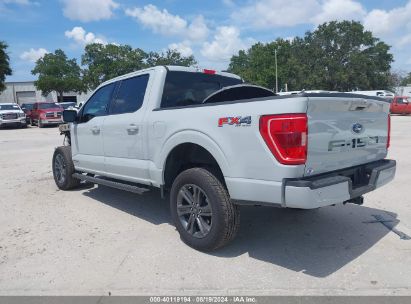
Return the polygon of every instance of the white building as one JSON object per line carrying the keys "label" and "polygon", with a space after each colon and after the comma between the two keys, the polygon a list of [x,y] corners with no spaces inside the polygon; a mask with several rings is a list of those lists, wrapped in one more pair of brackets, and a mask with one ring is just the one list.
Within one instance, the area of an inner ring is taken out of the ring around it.
{"label": "white building", "polygon": [[406,85],[408,86],[404,86],[398,87],[396,89],[396,94],[399,96],[406,96],[411,97],[411,84]]}
{"label": "white building", "polygon": [[[0,103],[7,102],[12,102],[20,104],[26,103],[41,102],[57,102],[58,100],[56,92],[52,92],[46,96],[43,96],[41,91],[37,90],[32,80],[27,82],[5,82],[6,89],[0,93]],[[63,101],[77,102],[77,104],[82,103],[87,100],[91,92],[84,94],[80,94],[73,92],[63,93]]]}

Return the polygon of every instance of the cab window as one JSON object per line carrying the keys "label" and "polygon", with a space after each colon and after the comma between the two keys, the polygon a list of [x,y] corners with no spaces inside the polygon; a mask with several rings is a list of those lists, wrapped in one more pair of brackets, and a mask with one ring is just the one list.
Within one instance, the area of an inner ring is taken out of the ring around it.
{"label": "cab window", "polygon": [[141,108],[143,103],[146,90],[149,78],[148,74],[139,76],[123,80],[119,85],[116,96],[113,100],[110,107],[110,114],[116,114],[131,113],[136,111]]}
{"label": "cab window", "polygon": [[82,117],[81,122],[85,122],[95,117],[107,115],[108,107],[112,98],[114,90],[116,83],[112,83],[105,86],[96,91],[90,99],[86,103],[82,112]]}
{"label": "cab window", "polygon": [[194,72],[172,71],[168,71],[166,78],[163,93],[161,104],[161,108],[177,107],[202,104],[205,98],[224,87],[241,84],[242,80],[240,79],[213,74],[212,75],[203,73]]}

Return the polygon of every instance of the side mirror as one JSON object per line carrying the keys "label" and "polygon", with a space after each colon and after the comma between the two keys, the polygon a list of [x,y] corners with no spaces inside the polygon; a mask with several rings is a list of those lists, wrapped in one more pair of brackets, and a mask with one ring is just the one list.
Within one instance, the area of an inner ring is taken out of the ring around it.
{"label": "side mirror", "polygon": [[73,110],[64,110],[63,113],[63,121],[68,123],[73,122],[75,122],[77,119],[77,111]]}

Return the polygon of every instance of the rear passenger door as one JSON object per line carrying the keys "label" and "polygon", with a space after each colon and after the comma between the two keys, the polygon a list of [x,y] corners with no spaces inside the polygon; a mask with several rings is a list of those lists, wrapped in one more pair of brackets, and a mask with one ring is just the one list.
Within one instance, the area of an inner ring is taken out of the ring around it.
{"label": "rear passenger door", "polygon": [[150,73],[145,73],[140,75],[125,79],[120,82],[115,96],[112,101],[109,110],[109,116],[106,117],[103,127],[103,140],[104,144],[106,172],[111,176],[115,178],[142,183],[149,183],[148,166],[146,157],[144,156],[146,150],[144,145],[146,138],[147,127],[144,123],[145,110],[147,106],[150,78]]}

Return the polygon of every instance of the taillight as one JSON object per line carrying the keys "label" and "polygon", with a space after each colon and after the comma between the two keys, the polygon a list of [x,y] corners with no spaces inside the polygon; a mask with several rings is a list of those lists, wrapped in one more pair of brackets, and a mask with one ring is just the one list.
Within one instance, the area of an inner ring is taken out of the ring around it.
{"label": "taillight", "polygon": [[391,117],[389,113],[388,116],[388,127],[387,142],[387,150],[390,146],[390,141],[391,125]]}
{"label": "taillight", "polygon": [[283,114],[279,115],[268,115],[260,117],[260,132],[268,147],[275,157],[281,164],[290,165],[296,165],[305,164],[307,157],[307,133],[308,129],[307,124],[307,118],[306,114]]}

